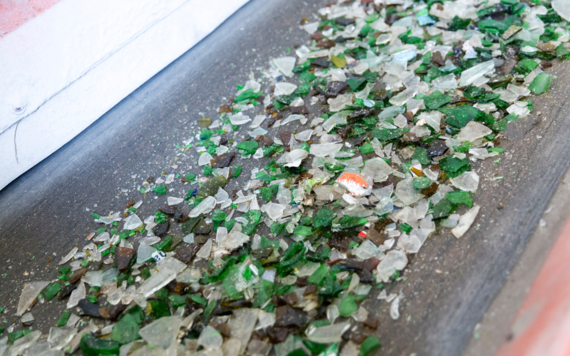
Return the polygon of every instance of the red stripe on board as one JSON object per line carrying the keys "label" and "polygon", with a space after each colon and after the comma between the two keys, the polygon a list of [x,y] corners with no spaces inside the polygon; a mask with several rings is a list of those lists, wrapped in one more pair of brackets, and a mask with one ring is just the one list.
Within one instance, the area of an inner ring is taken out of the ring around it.
{"label": "red stripe on board", "polygon": [[565,356],[570,355],[570,220],[568,220],[563,230],[548,256],[539,274],[534,281],[526,298],[518,312],[512,327],[512,340],[505,342],[499,349],[495,356]]}
{"label": "red stripe on board", "polygon": [[60,1],[61,0],[0,0],[0,37],[2,37],[18,28],[20,26]]}

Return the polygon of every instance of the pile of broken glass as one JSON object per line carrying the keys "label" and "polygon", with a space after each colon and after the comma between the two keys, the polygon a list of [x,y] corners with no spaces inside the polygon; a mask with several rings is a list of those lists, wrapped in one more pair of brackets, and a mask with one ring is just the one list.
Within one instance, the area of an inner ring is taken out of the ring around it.
{"label": "pile of broken glass", "polygon": [[[130,201],[124,211],[94,217],[101,226],[81,251],[75,248],[61,260],[60,275],[56,282],[37,282],[25,284],[17,313],[25,326],[34,322],[30,310],[36,300],[65,299],[68,308],[46,338],[38,331],[12,331],[0,341],[0,355],[59,355],[80,349],[86,355],[368,355],[381,347],[375,335],[379,318],[363,306],[366,299],[381,299],[390,304],[390,316],[397,320],[403,295],[386,294],[386,283],[397,283],[409,262],[437,229],[461,238],[476,220],[480,208],[472,199],[481,179],[471,166],[478,160],[495,159],[503,152],[498,139],[511,121],[524,120],[533,109],[532,96],[549,91],[552,76],[544,71],[555,60],[569,57],[568,7],[561,1],[476,0],[415,2],[408,0],[347,1],[320,9],[313,19],[300,22],[312,39],[294,50],[295,55],[273,59],[259,81],[252,76],[230,101],[220,106],[218,119],[199,118],[201,132],[177,149],[199,153],[198,171],[147,179],[140,188],[141,194],[158,196],[167,204],[143,220],[136,213],[142,202]],[[244,189],[231,193],[224,190],[227,181],[247,174]],[[239,159],[268,163],[243,174]],[[183,184],[189,192],[185,197],[170,196],[170,185]],[[169,232],[173,224],[180,224],[183,236]]]}

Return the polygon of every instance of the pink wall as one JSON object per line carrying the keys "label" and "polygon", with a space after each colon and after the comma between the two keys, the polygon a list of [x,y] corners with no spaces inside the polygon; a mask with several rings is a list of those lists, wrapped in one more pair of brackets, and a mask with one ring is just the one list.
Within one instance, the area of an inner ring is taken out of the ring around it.
{"label": "pink wall", "polygon": [[60,1],[61,0],[0,0],[0,38],[18,28],[20,26]]}

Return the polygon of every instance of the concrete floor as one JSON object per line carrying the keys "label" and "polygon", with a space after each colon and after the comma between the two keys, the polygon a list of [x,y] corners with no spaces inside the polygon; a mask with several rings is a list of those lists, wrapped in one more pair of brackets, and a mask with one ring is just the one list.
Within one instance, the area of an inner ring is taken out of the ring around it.
{"label": "concrete floor", "polygon": [[[16,324],[15,311],[23,282],[56,279],[57,261],[72,248],[87,245],[85,237],[97,229],[90,212],[106,213],[121,210],[129,199],[144,199],[140,216],[147,216],[164,204],[164,197],[144,196],[136,190],[143,179],[165,173],[198,173],[196,156],[191,149],[181,156],[175,146],[195,133],[198,117],[216,117],[217,108],[235,93],[235,85],[245,83],[251,72],[260,77],[259,68],[266,68],[271,58],[283,56],[288,48],[307,42],[308,34],[298,28],[299,19],[311,16],[325,1],[279,0],[270,1],[253,0],[208,37],[124,100],[67,145],[15,181],[0,193],[0,305],[7,308],[0,328]],[[399,321],[390,320],[387,302],[371,299],[363,305],[381,320],[377,334],[383,346],[381,355],[460,355],[469,343],[478,324],[496,295],[510,278],[509,273],[530,239],[534,245],[533,233],[568,167],[570,124],[566,119],[570,113],[566,99],[570,76],[568,63],[555,65],[549,72],[557,76],[550,92],[534,100],[535,111],[529,118],[510,125],[500,145],[506,150],[497,164],[492,159],[472,165],[482,180],[473,201],[483,207],[471,230],[459,240],[446,232],[431,236],[403,274],[408,280],[387,287],[389,293],[404,293]],[[64,309],[64,303],[53,301],[32,308],[36,321],[33,327],[46,333]],[[267,161],[245,161],[242,177],[229,183],[228,192],[244,186],[248,170]],[[172,195],[182,196],[189,187],[174,182]],[[522,285],[529,286],[533,278],[523,273],[519,280]],[[482,340],[488,315],[484,317],[478,340]],[[483,351],[492,351],[494,344]]]}

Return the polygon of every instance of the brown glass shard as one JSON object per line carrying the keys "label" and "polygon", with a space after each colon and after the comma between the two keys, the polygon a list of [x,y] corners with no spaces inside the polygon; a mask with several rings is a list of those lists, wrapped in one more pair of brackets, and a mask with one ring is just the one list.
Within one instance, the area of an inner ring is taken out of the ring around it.
{"label": "brown glass shard", "polygon": [[69,281],[71,284],[75,284],[86,274],[87,270],[86,268],[82,268],[82,269],[75,271],[71,276]]}
{"label": "brown glass shard", "polygon": [[292,133],[291,132],[282,130],[283,131],[279,131],[279,137],[282,142],[284,146],[289,147],[289,143],[291,138]]}
{"label": "brown glass shard", "polygon": [[438,184],[434,182],[428,187],[421,190],[420,193],[424,195],[429,198],[430,197],[434,195],[437,191],[438,187]]}
{"label": "brown glass shard", "polygon": [[229,166],[234,158],[236,154],[235,152],[229,152],[215,157],[211,160],[211,164],[212,168],[224,168]]}
{"label": "brown glass shard", "polygon": [[294,107],[292,105],[290,108],[291,113],[296,114],[309,114],[309,111],[305,105],[301,105],[303,106],[298,106]]}
{"label": "brown glass shard", "polygon": [[305,323],[305,318],[302,312],[296,310],[287,305],[277,307],[276,314],[276,319],[275,326],[279,327],[294,328],[301,328]]}
{"label": "brown glass shard", "polygon": [[365,325],[365,326],[375,330],[378,327],[379,321],[377,318],[369,317],[362,323]]}
{"label": "brown glass shard", "polygon": [[289,330],[285,328],[279,327],[269,327],[267,330],[267,335],[272,343],[277,344],[282,343],[287,339],[289,332]]}
{"label": "brown glass shard", "polygon": [[186,246],[178,248],[176,251],[176,258],[182,262],[186,263],[187,264],[191,262],[194,258],[196,254],[199,250],[200,248],[201,247],[195,244],[191,244]]}
{"label": "brown glass shard", "polygon": [[288,305],[293,306],[297,303],[298,300],[297,295],[296,293],[288,293],[279,296],[279,299]]}
{"label": "brown glass shard", "polygon": [[136,204],[136,202],[135,201],[131,199],[125,207],[125,209],[128,209]]}
{"label": "brown glass shard", "polygon": [[171,216],[175,214],[178,207],[170,205],[166,205],[164,206],[159,208],[159,211],[167,215]]}
{"label": "brown glass shard", "polygon": [[366,238],[372,241],[377,246],[383,243],[385,239],[377,230],[373,229],[369,229],[367,232],[367,234]]}
{"label": "brown glass shard", "polygon": [[363,262],[363,269],[364,269],[370,272],[376,268],[380,261],[379,259],[375,257],[371,257]]}
{"label": "brown glass shard", "polygon": [[295,183],[299,183],[307,179],[309,179],[313,177],[314,176],[310,173],[306,172],[301,172],[297,178],[296,177]]}
{"label": "brown glass shard", "polygon": [[220,107],[218,112],[221,114],[224,113],[232,113],[232,110],[225,104]]}
{"label": "brown glass shard", "polygon": [[117,265],[117,268],[121,271],[126,271],[129,266],[136,253],[135,249],[124,247],[119,246],[115,248],[115,261]]}

